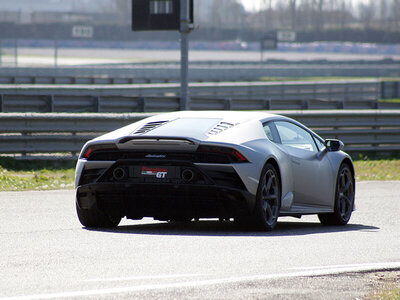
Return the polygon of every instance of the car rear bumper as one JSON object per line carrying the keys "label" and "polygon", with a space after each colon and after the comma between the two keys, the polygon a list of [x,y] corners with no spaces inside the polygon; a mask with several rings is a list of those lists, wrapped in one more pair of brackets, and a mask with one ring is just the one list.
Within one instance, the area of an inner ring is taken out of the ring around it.
{"label": "car rear bumper", "polygon": [[168,184],[164,183],[160,184],[148,183],[93,183],[77,187],[76,201],[79,207],[85,209],[89,209],[95,207],[107,214],[112,216],[125,217],[132,219],[140,219],[144,217],[152,217],[159,220],[166,220],[184,218],[229,218],[243,214],[247,214],[252,211],[255,201],[255,196],[246,191],[223,186],[213,185],[179,184]]}

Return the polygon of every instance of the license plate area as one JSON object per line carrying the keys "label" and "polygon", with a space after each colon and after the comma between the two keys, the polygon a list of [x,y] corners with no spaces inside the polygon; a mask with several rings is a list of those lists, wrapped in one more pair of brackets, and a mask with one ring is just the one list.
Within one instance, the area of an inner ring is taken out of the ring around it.
{"label": "license plate area", "polygon": [[192,163],[188,162],[174,161],[148,161],[150,162],[135,160],[119,160],[106,171],[96,182],[113,182],[139,184],[143,183],[180,184],[213,184],[212,180]]}
{"label": "license plate area", "polygon": [[181,179],[181,168],[176,166],[163,166],[145,165],[140,166],[128,166],[129,172],[129,178],[144,178],[161,179],[159,180],[166,179]]}

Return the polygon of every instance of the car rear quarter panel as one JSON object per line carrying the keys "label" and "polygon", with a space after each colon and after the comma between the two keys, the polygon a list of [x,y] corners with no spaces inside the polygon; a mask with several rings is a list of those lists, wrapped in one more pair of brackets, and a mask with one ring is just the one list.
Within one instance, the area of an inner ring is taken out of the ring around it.
{"label": "car rear quarter panel", "polygon": [[265,137],[265,138],[252,141],[245,144],[251,151],[247,152],[248,157],[252,163],[248,166],[237,164],[235,167],[241,176],[246,186],[251,193],[256,194],[261,173],[263,168],[269,160],[274,160],[278,166],[281,179],[282,197],[283,197],[288,193],[293,191],[293,180],[292,169],[289,157],[274,144]]}

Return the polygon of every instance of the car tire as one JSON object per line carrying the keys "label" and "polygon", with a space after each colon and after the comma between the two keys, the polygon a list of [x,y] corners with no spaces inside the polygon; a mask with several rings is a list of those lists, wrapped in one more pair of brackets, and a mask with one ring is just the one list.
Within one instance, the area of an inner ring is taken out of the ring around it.
{"label": "car tire", "polygon": [[121,220],[121,217],[112,217],[107,215],[101,211],[96,207],[89,209],[84,209],[79,207],[78,203],[76,203],[76,209],[79,220],[82,225],[89,228],[114,228],[118,226]]}
{"label": "car tire", "polygon": [[257,191],[255,207],[253,213],[248,217],[241,217],[234,219],[240,226],[249,229],[260,231],[272,231],[276,226],[280,211],[281,203],[281,188],[280,179],[277,170],[271,163],[266,164],[261,173],[259,184]]}
{"label": "car tire", "polygon": [[319,214],[318,217],[321,223],[321,224],[333,226],[338,225],[346,225],[349,221],[354,207],[355,191],[355,184],[353,175],[348,164],[342,164],[339,170],[337,177],[337,181],[335,191],[335,201],[334,212],[329,214]]}

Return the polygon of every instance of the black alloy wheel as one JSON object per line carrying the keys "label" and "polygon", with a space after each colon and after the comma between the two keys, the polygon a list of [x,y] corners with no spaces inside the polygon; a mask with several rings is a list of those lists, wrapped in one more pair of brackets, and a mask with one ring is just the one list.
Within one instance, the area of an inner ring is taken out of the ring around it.
{"label": "black alloy wheel", "polygon": [[272,164],[269,163],[265,165],[261,174],[257,194],[255,207],[251,216],[243,216],[235,219],[239,225],[247,229],[263,231],[270,231],[275,228],[280,213],[281,201],[281,189],[279,176],[275,168]]}
{"label": "black alloy wheel", "polygon": [[324,225],[346,225],[349,221],[351,217],[354,208],[355,190],[355,185],[354,178],[351,171],[349,166],[343,163],[339,170],[337,180],[335,195],[335,205],[334,212],[330,214],[320,214],[318,215],[320,222]]}

